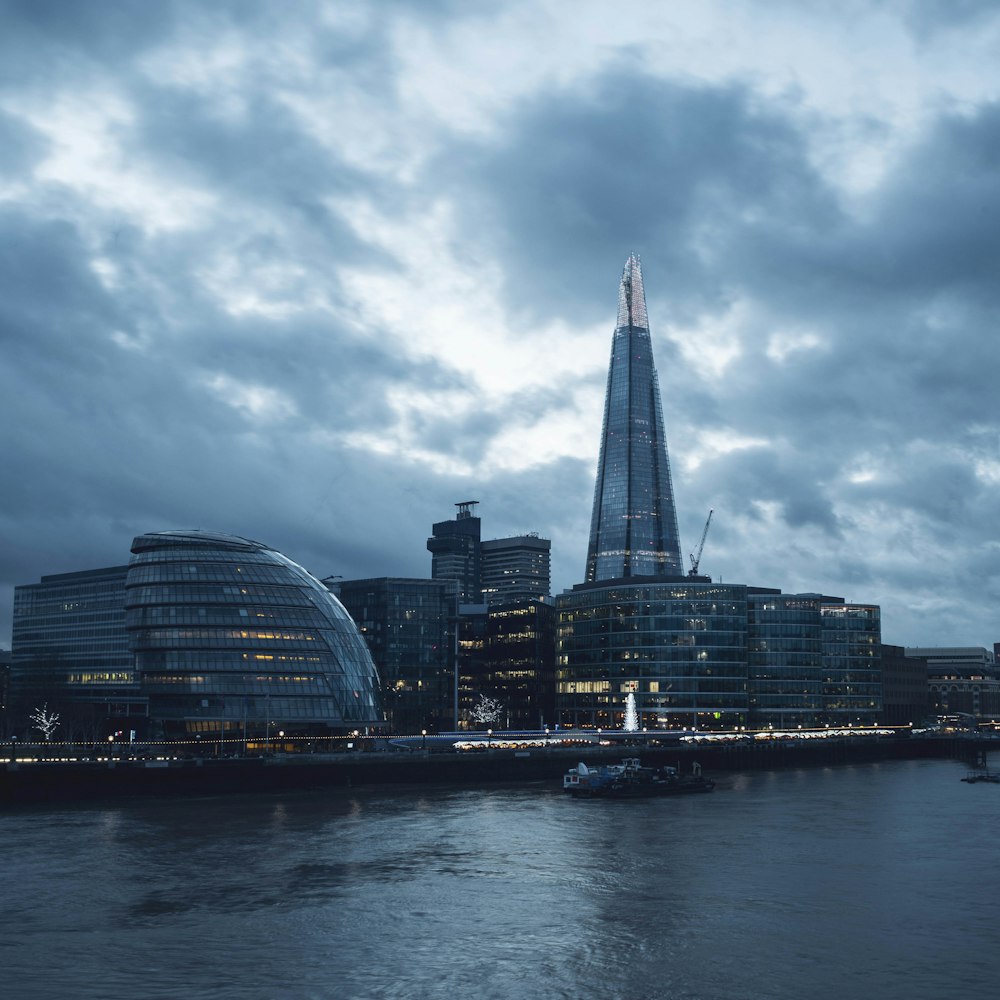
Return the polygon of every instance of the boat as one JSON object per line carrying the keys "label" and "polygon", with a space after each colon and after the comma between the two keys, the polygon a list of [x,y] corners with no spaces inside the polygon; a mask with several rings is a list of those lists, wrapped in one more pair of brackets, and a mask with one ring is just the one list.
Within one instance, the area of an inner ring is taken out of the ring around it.
{"label": "boat", "polygon": [[681,775],[677,768],[667,766],[658,768],[643,767],[639,758],[625,758],[620,764],[591,767],[582,762],[567,771],[563,779],[563,790],[577,798],[643,798],[711,791],[715,788],[715,782],[703,776],[699,765],[695,764],[691,775]]}
{"label": "boat", "polygon": [[996,783],[1000,784],[1000,773],[982,770],[971,771],[964,777],[961,780],[968,783],[977,783],[981,782],[990,783]]}

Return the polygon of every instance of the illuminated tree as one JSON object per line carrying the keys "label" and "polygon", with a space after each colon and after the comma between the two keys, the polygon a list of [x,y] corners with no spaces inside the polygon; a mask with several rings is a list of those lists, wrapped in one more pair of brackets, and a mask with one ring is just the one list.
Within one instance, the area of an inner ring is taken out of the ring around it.
{"label": "illuminated tree", "polygon": [[480,725],[494,725],[501,718],[502,707],[501,703],[497,700],[481,694],[479,702],[472,708],[471,714],[476,723]]}
{"label": "illuminated tree", "polygon": [[627,696],[623,727],[624,731],[633,732],[639,729],[636,707],[635,694],[630,692]]}
{"label": "illuminated tree", "polygon": [[40,710],[36,708],[29,717],[35,728],[42,732],[46,741],[49,741],[57,726],[60,717],[58,713],[49,713],[47,709],[47,703],[45,703]]}

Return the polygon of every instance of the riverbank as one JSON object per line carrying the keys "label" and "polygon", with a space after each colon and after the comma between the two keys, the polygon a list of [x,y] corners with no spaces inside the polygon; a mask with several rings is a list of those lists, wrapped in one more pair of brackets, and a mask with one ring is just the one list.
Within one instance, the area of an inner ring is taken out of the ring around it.
{"label": "riverbank", "polygon": [[696,763],[709,773],[825,766],[888,760],[943,758],[971,761],[995,748],[996,741],[961,736],[850,738],[822,741],[790,740],[747,745],[678,745],[667,747],[593,744],[573,747],[489,748],[466,753],[422,750],[353,752],[330,754],[278,754],[256,757],[146,758],[125,756],[92,760],[19,762],[0,768],[0,804],[84,801],[120,798],[302,790],[312,788],[343,789],[385,784],[470,786],[504,782],[555,780],[580,760],[596,764],[618,762],[623,756],[638,756],[649,766],[673,765],[687,774]]}

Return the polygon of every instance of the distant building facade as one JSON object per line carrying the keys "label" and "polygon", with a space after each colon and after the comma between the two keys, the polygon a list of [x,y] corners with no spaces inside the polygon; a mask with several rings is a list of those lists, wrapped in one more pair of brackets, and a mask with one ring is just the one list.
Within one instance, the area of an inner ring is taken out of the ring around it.
{"label": "distant building facade", "polygon": [[581,584],[555,598],[558,611],[556,679],[556,721],[565,726],[606,728],[622,726],[627,695],[634,694],[640,728],[679,728],[730,729],[746,724],[749,708],[747,661],[747,589],[744,585],[716,584],[703,578],[678,577],[670,579],[649,577]]}
{"label": "distant building facade", "polygon": [[433,523],[432,534],[427,540],[427,548],[432,556],[432,578],[436,580],[451,580],[458,584],[459,600],[464,603],[478,604],[481,600],[481,519],[473,512],[478,502],[471,500],[457,503],[458,512],[454,520]]}
{"label": "distant building facade", "polygon": [[10,681],[10,717],[12,729],[27,733],[30,713],[44,704],[60,715],[59,736],[92,740],[104,736],[108,728],[144,729],[149,706],[129,652],[125,620],[124,599],[127,565],[43,576],[39,583],[15,586]]}
{"label": "distant building facade", "polygon": [[882,709],[879,607],[845,603],[842,599],[812,595],[783,595],[780,591],[712,582],[702,577],[622,579],[578,586],[556,598],[559,615],[557,646],[556,717],[563,726],[616,727],[623,725],[626,698],[634,694],[640,727],[672,729],[782,728],[876,724]]}
{"label": "distant building facade", "polygon": [[550,540],[539,537],[538,533],[481,541],[481,588],[484,602],[490,605],[515,601],[543,601],[550,595]]}
{"label": "distant building facade", "polygon": [[383,703],[389,728],[398,733],[418,733],[424,729],[433,732],[452,727],[454,678],[455,581],[381,577],[337,582],[333,589],[356,624],[369,649],[381,680]]}
{"label": "distant building facade", "polygon": [[503,709],[503,722],[506,727],[516,729],[539,729],[554,722],[556,612],[552,605],[540,600],[522,600],[489,606],[486,618],[478,687],[479,691],[498,701]]}
{"label": "distant building facade", "polygon": [[197,531],[167,531],[138,536],[133,543],[125,590],[126,627],[137,673],[159,735],[272,736],[282,731],[290,735],[328,735],[380,727],[383,721],[377,673],[365,643],[344,607],[319,581],[282,554],[261,543],[226,534]]}
{"label": "distant building facade", "polygon": [[927,664],[925,660],[907,655],[905,648],[896,645],[882,644],[881,656],[883,696],[883,713],[880,721],[887,726],[923,725],[933,713],[927,675]]}
{"label": "distant building facade", "polygon": [[1000,718],[1000,677],[993,651],[982,647],[906,647],[906,656],[922,659],[926,664],[931,713],[939,715],[962,715],[981,718]]}

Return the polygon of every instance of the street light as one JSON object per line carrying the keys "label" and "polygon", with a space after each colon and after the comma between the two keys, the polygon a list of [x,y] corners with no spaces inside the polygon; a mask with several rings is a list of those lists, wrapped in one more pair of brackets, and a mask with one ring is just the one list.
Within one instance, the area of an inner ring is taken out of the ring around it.
{"label": "street light", "polygon": [[487,730],[488,738],[488,749],[490,748],[491,744],[492,733],[492,729],[491,728]]}
{"label": "street light", "polygon": [[426,729],[422,729],[422,750],[426,753],[426,737],[427,733]]}

